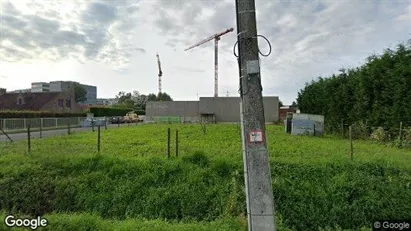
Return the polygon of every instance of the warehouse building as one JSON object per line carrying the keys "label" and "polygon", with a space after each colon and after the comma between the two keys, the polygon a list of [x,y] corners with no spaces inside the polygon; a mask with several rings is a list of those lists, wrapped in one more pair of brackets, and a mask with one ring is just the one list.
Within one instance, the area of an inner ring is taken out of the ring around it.
{"label": "warehouse building", "polygon": [[[180,120],[180,122],[199,122],[202,120],[218,123],[225,122],[240,122],[240,107],[241,97],[200,97],[199,101],[149,101],[146,105],[146,121],[154,121],[172,117],[174,119]],[[279,122],[279,98],[275,96],[269,96],[267,97],[263,97],[263,102],[265,114],[265,119],[266,123]]]}

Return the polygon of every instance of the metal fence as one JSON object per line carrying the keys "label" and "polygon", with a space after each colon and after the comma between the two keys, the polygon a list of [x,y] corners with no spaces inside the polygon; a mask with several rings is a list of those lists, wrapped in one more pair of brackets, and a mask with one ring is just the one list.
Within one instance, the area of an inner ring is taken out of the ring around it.
{"label": "metal fence", "polygon": [[22,130],[22,131],[27,129],[28,125],[33,129],[52,129],[65,128],[68,126],[74,127],[78,127],[82,126],[83,121],[87,119],[86,117],[74,117],[70,118],[16,118],[0,119],[0,126],[5,132],[16,131]]}
{"label": "metal fence", "polygon": [[198,123],[202,120],[201,119],[200,117],[193,117],[175,116],[145,116],[144,118],[144,122],[149,123]]}

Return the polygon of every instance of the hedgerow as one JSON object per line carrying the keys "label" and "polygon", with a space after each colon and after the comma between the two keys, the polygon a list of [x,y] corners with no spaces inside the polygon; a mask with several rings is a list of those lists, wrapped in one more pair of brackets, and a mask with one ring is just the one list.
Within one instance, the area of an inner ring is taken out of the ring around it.
{"label": "hedgerow", "polygon": [[57,113],[45,111],[16,111],[4,110],[0,110],[0,118],[47,118],[47,117],[51,118],[72,117],[84,117],[87,115],[84,113]]}

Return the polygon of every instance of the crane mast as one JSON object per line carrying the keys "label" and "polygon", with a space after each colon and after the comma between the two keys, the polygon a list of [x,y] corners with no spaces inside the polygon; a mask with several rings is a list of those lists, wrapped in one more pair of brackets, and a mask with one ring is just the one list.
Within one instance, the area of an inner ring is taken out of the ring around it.
{"label": "crane mast", "polygon": [[162,74],[161,64],[159,55],[158,53],[156,54],[158,66],[159,73],[158,71],[158,88],[160,94],[162,91],[162,84],[161,80]]}
{"label": "crane mast", "polygon": [[185,51],[187,51],[191,49],[201,45],[205,43],[214,39],[215,42],[214,53],[215,51],[214,58],[214,97],[218,97],[218,41],[219,41],[221,36],[233,31],[235,29],[231,28],[223,32],[216,34],[197,43],[191,46],[184,50]]}

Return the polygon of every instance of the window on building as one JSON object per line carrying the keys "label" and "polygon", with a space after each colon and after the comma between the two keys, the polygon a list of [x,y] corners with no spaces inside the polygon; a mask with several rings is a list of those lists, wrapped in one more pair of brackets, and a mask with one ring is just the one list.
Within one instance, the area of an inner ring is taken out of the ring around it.
{"label": "window on building", "polygon": [[58,105],[59,107],[63,107],[64,105],[64,100],[62,99],[58,99]]}
{"label": "window on building", "polygon": [[21,105],[23,103],[21,98],[18,99],[18,104]]}
{"label": "window on building", "polygon": [[66,106],[67,108],[71,108],[71,100],[66,100]]}

